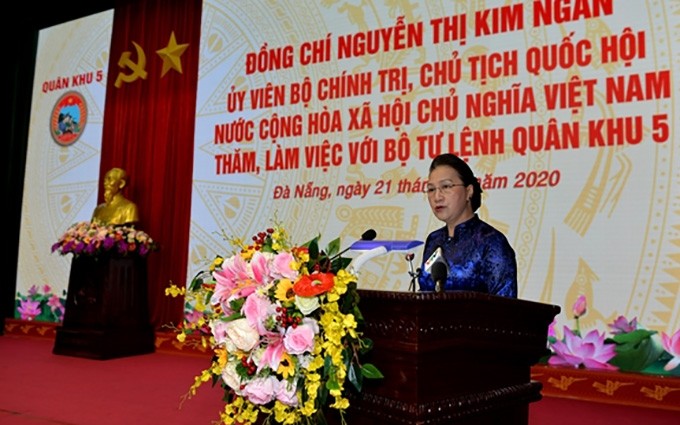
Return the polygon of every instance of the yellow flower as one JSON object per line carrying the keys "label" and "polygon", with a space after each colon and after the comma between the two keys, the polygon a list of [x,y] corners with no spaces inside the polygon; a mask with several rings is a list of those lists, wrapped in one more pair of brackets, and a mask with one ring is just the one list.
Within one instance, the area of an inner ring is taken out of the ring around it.
{"label": "yellow flower", "polygon": [[180,295],[185,295],[186,289],[185,287],[178,288],[175,284],[171,284],[170,286],[165,289],[165,295],[167,296],[171,296],[174,298]]}
{"label": "yellow flower", "polygon": [[335,290],[337,293],[341,295],[346,293],[348,285],[353,282],[355,282],[359,279],[356,276],[350,273],[347,270],[343,269],[337,272],[335,281],[336,285]]}
{"label": "yellow flower", "polygon": [[277,372],[285,379],[291,376],[294,376],[295,370],[295,365],[290,355],[286,351],[282,355]]}
{"label": "yellow flower", "polygon": [[284,279],[279,280],[279,281],[276,287],[275,296],[277,300],[284,302],[294,302],[295,298],[295,294],[293,290],[294,283],[289,279]]}
{"label": "yellow flower", "polygon": [[[313,371],[322,368],[324,363],[323,357],[318,355],[313,358],[313,359],[308,366],[308,371]],[[319,347],[319,351],[321,348],[321,344],[315,342],[315,347]]]}
{"label": "yellow flower", "polygon": [[209,267],[209,271],[212,272],[213,272],[222,265],[224,261],[223,257],[220,256],[216,256],[216,257],[213,261]]}
{"label": "yellow flower", "polygon": [[226,349],[218,348],[217,347],[214,351],[216,358],[217,358],[215,363],[219,366],[220,370],[221,368],[222,370],[227,363],[227,353]]}
{"label": "yellow flower", "polygon": [[349,406],[349,400],[345,398],[337,398],[335,402],[336,403],[331,404],[331,407],[338,409],[347,409]]}
{"label": "yellow flower", "polygon": [[344,316],[343,321],[343,325],[347,330],[351,337],[355,339],[359,337],[358,336],[356,332],[356,329],[358,325],[353,314],[348,314]]}
{"label": "yellow flower", "polygon": [[295,424],[299,422],[301,416],[297,410],[290,407],[276,400],[273,411],[275,420],[282,424]]}
{"label": "yellow flower", "polygon": [[247,261],[251,260],[253,256],[256,251],[254,248],[247,248],[240,252],[241,257],[246,261]]}

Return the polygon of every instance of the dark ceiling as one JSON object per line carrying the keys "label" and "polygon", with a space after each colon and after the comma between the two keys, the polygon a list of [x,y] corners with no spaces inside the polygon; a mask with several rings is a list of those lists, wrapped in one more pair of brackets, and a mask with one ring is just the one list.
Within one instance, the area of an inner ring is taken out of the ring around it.
{"label": "dark ceiling", "polygon": [[113,9],[116,2],[115,0],[72,0],[65,2],[36,2],[23,0],[15,3],[12,8],[15,9],[15,13],[18,18],[14,23],[19,25],[20,30],[37,30],[55,25],[106,10]]}

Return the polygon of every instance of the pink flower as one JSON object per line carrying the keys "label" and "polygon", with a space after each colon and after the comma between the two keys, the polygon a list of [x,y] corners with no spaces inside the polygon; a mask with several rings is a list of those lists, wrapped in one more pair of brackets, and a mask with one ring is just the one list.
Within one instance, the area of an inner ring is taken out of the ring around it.
{"label": "pink flower", "polygon": [[285,348],[283,344],[283,341],[280,335],[273,334],[267,337],[268,342],[258,366],[257,370],[258,372],[267,367],[268,367],[275,371],[278,369]]}
{"label": "pink flower", "polygon": [[246,384],[243,390],[243,395],[251,402],[255,404],[262,405],[266,404],[274,400],[279,387],[279,383],[276,377],[272,376],[264,378],[257,378]]}
{"label": "pink flower", "polygon": [[63,306],[60,299],[59,298],[56,294],[54,294],[49,297],[47,304],[51,309],[54,313],[57,309],[63,309]]}
{"label": "pink flower", "polygon": [[314,344],[314,337],[319,331],[317,322],[314,320],[306,317],[301,324],[296,327],[289,327],[286,331],[284,338],[284,345],[288,353],[295,355],[302,354],[307,351],[312,351]]}
{"label": "pink flower", "polygon": [[41,312],[40,305],[40,301],[22,300],[16,310],[20,313],[22,320],[32,320],[36,318]]}
{"label": "pink flower", "polygon": [[271,268],[273,277],[278,278],[286,278],[294,281],[297,277],[299,273],[291,267],[295,259],[291,252],[283,252],[277,254],[274,258]]}
{"label": "pink flower", "polygon": [[226,345],[228,339],[227,330],[227,322],[221,321],[211,321],[209,325],[213,336],[215,340],[216,345]]}
{"label": "pink flower", "polygon": [[298,406],[299,402],[296,392],[296,386],[293,384],[285,380],[279,382],[279,387],[276,393],[276,398],[282,403],[289,406],[296,407]]}
{"label": "pink flower", "polygon": [[223,308],[227,313],[232,313],[228,303],[234,299],[245,297],[253,293],[259,284],[251,278],[248,269],[248,263],[239,256],[234,256],[222,264],[222,270],[212,272],[216,282],[213,294],[211,300],[211,304],[221,304]]}
{"label": "pink flower", "polygon": [[260,335],[264,335],[268,332],[265,327],[265,322],[269,316],[274,315],[276,306],[270,302],[268,298],[257,293],[253,293],[248,296],[242,308],[242,312],[248,321],[250,325],[257,329]]}
{"label": "pink flower", "polygon": [[677,367],[680,363],[680,328],[671,337],[664,332],[661,333],[662,343],[663,348],[673,357],[664,367],[664,370],[669,371]]}
{"label": "pink flower", "polygon": [[189,311],[185,311],[185,316],[184,316],[187,323],[194,324],[198,324],[199,320],[201,320],[204,316],[204,314],[197,310],[193,309]]}
{"label": "pink flower", "polygon": [[554,353],[547,362],[551,365],[562,366],[572,366],[576,368],[582,366],[588,369],[619,370],[618,368],[607,363],[610,360],[616,355],[615,348],[615,344],[604,344],[605,337],[604,333],[600,334],[597,330],[592,330],[583,338],[576,335],[566,326],[564,328],[564,341],[557,341],[552,346]]}
{"label": "pink flower", "polygon": [[623,316],[619,316],[613,323],[608,325],[611,333],[615,335],[625,333],[629,333],[635,331],[637,328],[637,318],[632,319],[630,322]]}
{"label": "pink flower", "polygon": [[264,284],[267,282],[269,275],[268,255],[258,251],[254,253],[250,263],[251,268],[253,277],[256,282],[260,284]]}
{"label": "pink flower", "polygon": [[577,319],[585,314],[587,310],[587,300],[585,296],[584,295],[580,295],[577,299],[572,308],[572,312],[573,312],[575,318]]}
{"label": "pink flower", "polygon": [[555,330],[557,323],[557,319],[555,318],[549,326],[548,329],[548,337],[550,337],[557,338],[556,329]]}

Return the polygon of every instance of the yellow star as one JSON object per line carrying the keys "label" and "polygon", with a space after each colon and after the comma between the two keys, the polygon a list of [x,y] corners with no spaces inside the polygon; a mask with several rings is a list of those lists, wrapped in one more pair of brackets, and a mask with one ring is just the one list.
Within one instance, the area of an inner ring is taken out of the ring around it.
{"label": "yellow star", "polygon": [[189,44],[177,44],[174,31],[171,34],[168,44],[165,48],[156,51],[163,61],[163,66],[161,76],[162,77],[172,68],[182,74],[182,67],[180,57],[184,52],[188,48]]}

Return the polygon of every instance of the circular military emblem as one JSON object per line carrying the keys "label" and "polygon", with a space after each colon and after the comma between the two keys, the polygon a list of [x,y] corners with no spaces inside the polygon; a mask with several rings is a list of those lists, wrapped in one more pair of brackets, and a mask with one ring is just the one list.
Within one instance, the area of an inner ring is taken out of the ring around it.
{"label": "circular military emblem", "polygon": [[52,110],[50,124],[50,132],[54,141],[62,146],[69,146],[76,142],[80,137],[84,130],[87,119],[87,109],[85,100],[79,92],[72,91],[64,94],[56,103]]}

